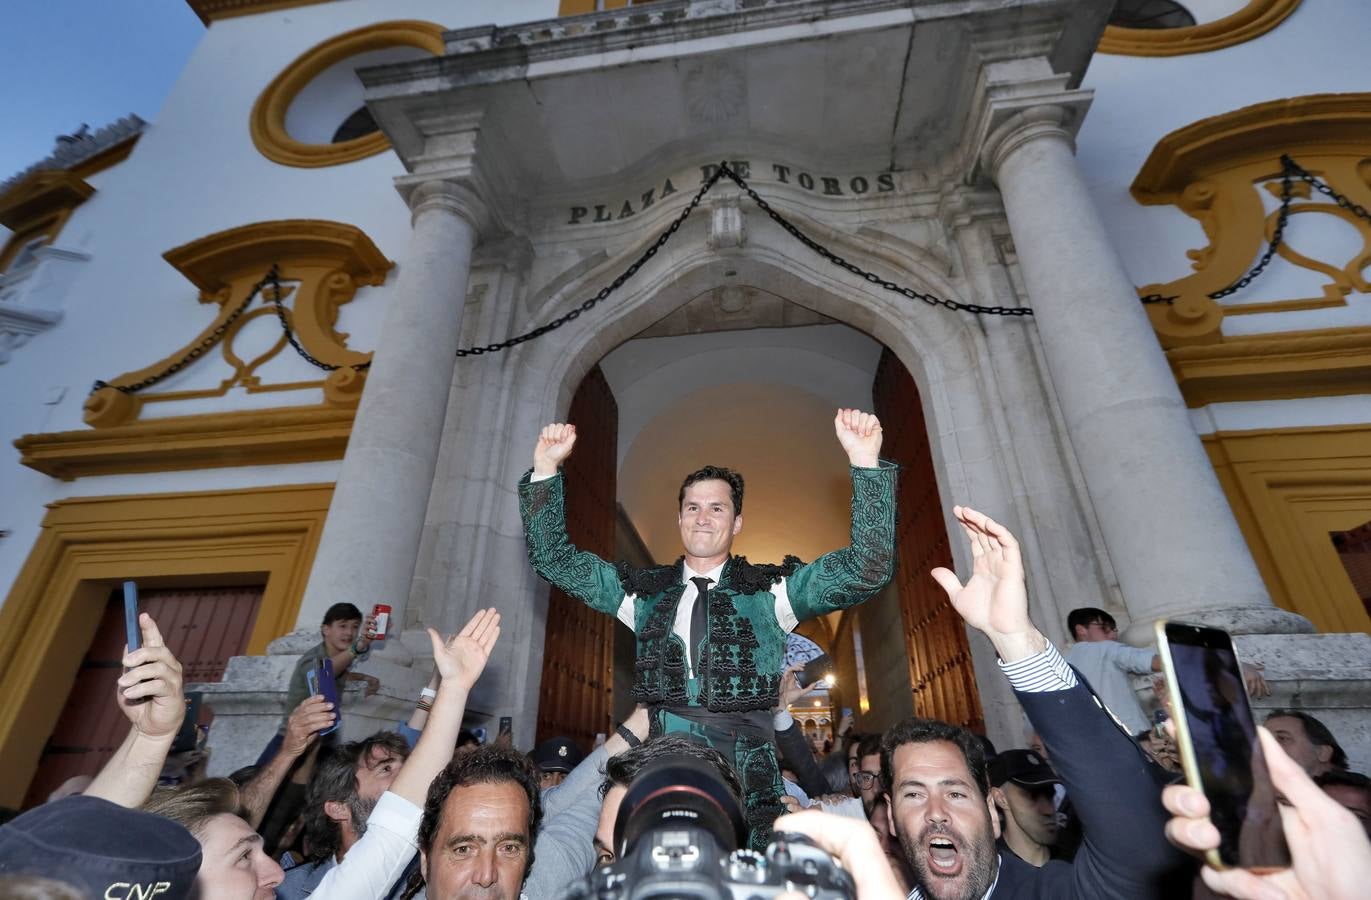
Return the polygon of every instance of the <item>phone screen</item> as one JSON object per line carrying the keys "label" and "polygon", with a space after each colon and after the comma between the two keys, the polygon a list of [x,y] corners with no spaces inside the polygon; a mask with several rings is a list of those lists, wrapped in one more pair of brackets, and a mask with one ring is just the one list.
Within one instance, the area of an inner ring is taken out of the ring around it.
{"label": "phone screen", "polygon": [[823,654],[809,661],[800,672],[798,676],[799,686],[804,687],[810,685],[823,678],[832,671],[834,667],[829,655]]}
{"label": "phone screen", "polygon": [[1228,634],[1220,629],[1167,622],[1161,644],[1170,658],[1168,678],[1174,701],[1185,715],[1178,732],[1183,760],[1192,784],[1203,790],[1211,805],[1210,817],[1221,836],[1218,859],[1224,866],[1257,869],[1285,867],[1290,863],[1277,803],[1260,745],[1239,662]]}
{"label": "phone screen", "polygon": [[123,590],[126,631],[126,643],[129,654],[141,648],[141,631],[139,623],[139,615],[136,583],[132,581],[125,581],[122,586]]}

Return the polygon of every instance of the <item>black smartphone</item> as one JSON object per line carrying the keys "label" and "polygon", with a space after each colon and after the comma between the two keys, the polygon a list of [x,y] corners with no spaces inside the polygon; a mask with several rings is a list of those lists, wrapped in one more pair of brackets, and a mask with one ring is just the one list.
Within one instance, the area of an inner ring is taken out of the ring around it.
{"label": "black smartphone", "polygon": [[813,684],[833,672],[835,668],[831,659],[827,654],[822,654],[809,661],[797,675],[799,686],[806,687]]}
{"label": "black smartphone", "polygon": [[123,590],[127,651],[131,653],[141,648],[141,631],[139,623],[138,597],[136,583],[132,580],[123,582]]}
{"label": "black smartphone", "polygon": [[1277,805],[1277,796],[1269,776],[1248,699],[1239,658],[1229,634],[1221,629],[1159,619],[1154,628],[1175,716],[1177,746],[1188,784],[1206,794],[1211,807],[1210,818],[1220,833],[1220,846],[1206,855],[1207,863],[1217,868],[1239,867],[1261,872],[1290,866],[1290,858]]}
{"label": "black smartphone", "polygon": [[321,695],[333,705],[334,719],[332,726],[319,731],[319,735],[327,735],[337,730],[341,724],[341,715],[337,685],[331,659],[326,658],[316,661],[314,666],[306,670],[306,681],[311,695]]}
{"label": "black smartphone", "polygon": [[499,724],[498,735],[510,735],[512,738],[512,717],[507,716],[499,718]]}
{"label": "black smartphone", "polygon": [[202,692],[190,692],[184,696],[186,711],[182,725],[177,734],[169,753],[179,753],[197,749],[199,736],[198,719],[204,696]]}

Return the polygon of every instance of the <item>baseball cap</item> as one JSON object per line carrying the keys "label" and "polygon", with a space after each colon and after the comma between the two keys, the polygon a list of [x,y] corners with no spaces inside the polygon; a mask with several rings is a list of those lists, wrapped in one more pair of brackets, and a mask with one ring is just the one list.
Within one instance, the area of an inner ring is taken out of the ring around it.
{"label": "baseball cap", "polygon": [[191,894],[201,863],[201,845],[183,826],[159,816],[126,808],[97,797],[73,796],[42,805],[17,817],[0,828],[0,874],[26,874],[55,876],[95,897],[157,896],[158,900],[182,900]]}
{"label": "baseball cap", "polygon": [[1043,757],[1034,751],[1026,749],[1010,749],[997,754],[988,764],[988,773],[992,785],[998,787],[1009,781],[1027,787],[1059,783],[1060,779]]}
{"label": "baseball cap", "polygon": [[574,741],[565,737],[552,737],[537,745],[530,755],[531,760],[542,772],[569,772],[582,761],[584,755]]}

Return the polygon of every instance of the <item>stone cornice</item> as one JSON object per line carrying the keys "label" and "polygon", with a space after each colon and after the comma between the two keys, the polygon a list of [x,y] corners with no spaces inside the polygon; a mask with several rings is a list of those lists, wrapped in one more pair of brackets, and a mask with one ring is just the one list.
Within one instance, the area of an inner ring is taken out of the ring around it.
{"label": "stone cornice", "polygon": [[116,147],[140,136],[147,123],[136,115],[131,114],[82,137],[65,141],[59,139],[57,147],[50,156],[0,183],[0,194],[7,192],[28,176],[43,170],[67,170],[77,168]]}
{"label": "stone cornice", "polygon": [[55,478],[70,480],[87,476],[228,466],[280,464],[341,459],[351,432],[355,409],[323,405],[185,416],[148,420],[103,428],[25,435],[14,442],[24,465]]}
{"label": "stone cornice", "polygon": [[1353,327],[1303,332],[1291,332],[1229,338],[1221,342],[1177,347],[1167,350],[1166,355],[1188,406],[1193,408],[1212,403],[1371,393],[1371,327]]}

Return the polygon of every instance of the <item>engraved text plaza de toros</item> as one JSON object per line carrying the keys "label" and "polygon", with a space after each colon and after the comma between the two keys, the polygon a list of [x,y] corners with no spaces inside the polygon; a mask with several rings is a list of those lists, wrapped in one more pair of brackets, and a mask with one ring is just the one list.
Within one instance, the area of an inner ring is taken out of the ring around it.
{"label": "engraved text plaza de toros", "polygon": [[[893,192],[894,186],[893,173],[882,173],[869,176],[836,176],[814,175],[794,167],[774,163],[756,168],[760,180],[789,185],[793,184],[806,191],[833,197],[859,197],[866,194]],[[649,208],[655,203],[677,193],[678,188],[668,176],[661,184],[649,188],[635,197],[602,203],[569,206],[567,225],[582,225],[611,222],[629,218]],[[742,179],[751,181],[755,170],[748,160],[731,160],[729,164]],[[711,163],[699,167],[701,185],[713,177],[719,165]]]}

